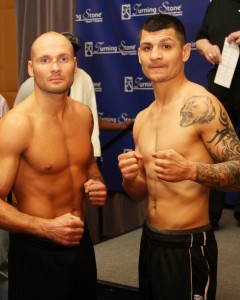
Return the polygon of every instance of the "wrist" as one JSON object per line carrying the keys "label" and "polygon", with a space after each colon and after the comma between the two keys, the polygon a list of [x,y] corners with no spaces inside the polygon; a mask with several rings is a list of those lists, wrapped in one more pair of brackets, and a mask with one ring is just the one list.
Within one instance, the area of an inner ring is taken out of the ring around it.
{"label": "wrist", "polygon": [[51,229],[50,222],[51,224],[51,220],[50,219],[46,219],[32,216],[30,221],[32,228],[30,233],[31,233],[44,238],[49,238],[49,233]]}
{"label": "wrist", "polygon": [[191,173],[190,171],[191,180],[197,182],[199,182],[199,164],[201,164],[197,162],[193,162],[192,164]]}
{"label": "wrist", "polygon": [[210,47],[213,45],[208,41],[207,41],[203,48],[203,54],[208,54],[209,50],[209,46]]}

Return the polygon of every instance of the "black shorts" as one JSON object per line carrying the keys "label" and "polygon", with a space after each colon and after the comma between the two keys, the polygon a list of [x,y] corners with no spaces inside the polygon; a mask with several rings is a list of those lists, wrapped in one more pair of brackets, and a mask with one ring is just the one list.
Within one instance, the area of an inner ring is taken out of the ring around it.
{"label": "black shorts", "polygon": [[[171,300],[175,299],[182,300],[206,300],[214,300],[216,293],[217,269],[217,254],[218,252],[214,232],[210,229],[203,232],[178,234],[160,233],[152,230],[144,223],[140,247],[139,268],[139,284],[141,299],[156,300]],[[192,232],[196,232],[197,229],[193,229]]]}
{"label": "black shorts", "polygon": [[79,246],[73,247],[66,247],[55,243],[49,240],[40,238],[32,235],[16,234],[10,234],[10,240],[9,263],[9,300],[73,300],[86,299],[91,300],[96,299],[96,292],[97,278],[95,257],[93,245],[86,225],[85,223],[84,233]]}

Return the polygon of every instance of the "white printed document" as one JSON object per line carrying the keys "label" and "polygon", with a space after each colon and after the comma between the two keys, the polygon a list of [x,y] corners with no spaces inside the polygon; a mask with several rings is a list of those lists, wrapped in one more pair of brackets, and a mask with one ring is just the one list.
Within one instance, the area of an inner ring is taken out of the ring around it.
{"label": "white printed document", "polygon": [[217,71],[214,82],[215,83],[225,87],[228,88],[230,87],[233,76],[237,63],[239,56],[239,47],[235,42],[231,42],[230,45],[227,41],[227,38],[225,38],[225,41],[222,53],[222,59],[221,63],[219,63]]}

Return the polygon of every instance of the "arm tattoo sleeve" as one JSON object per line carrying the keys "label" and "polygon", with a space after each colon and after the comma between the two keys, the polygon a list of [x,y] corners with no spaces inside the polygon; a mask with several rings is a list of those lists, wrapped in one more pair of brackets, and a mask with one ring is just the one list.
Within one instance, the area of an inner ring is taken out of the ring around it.
{"label": "arm tattoo sleeve", "polygon": [[239,140],[234,129],[230,125],[226,113],[220,109],[220,115],[219,120],[223,127],[224,128],[220,130],[216,130],[216,132],[212,139],[208,141],[209,147],[209,151],[215,162],[218,162],[218,164],[209,165],[199,164],[197,169],[198,177],[198,182],[205,184],[209,182],[213,188],[219,188],[227,191],[236,190],[240,190],[240,145]]}
{"label": "arm tattoo sleeve", "polygon": [[[202,184],[223,190],[229,191],[233,190],[234,191],[240,189],[240,143],[235,131],[230,124],[226,113],[225,113],[220,106],[220,112],[219,121],[221,125],[221,129],[217,129],[213,137],[206,143],[209,145],[208,150],[213,159],[217,163],[211,164],[197,163],[197,176],[196,181]],[[180,113],[181,117],[180,126],[185,127],[195,124],[207,124],[213,120],[216,116],[216,111],[211,99],[203,96],[194,96],[187,100]]]}

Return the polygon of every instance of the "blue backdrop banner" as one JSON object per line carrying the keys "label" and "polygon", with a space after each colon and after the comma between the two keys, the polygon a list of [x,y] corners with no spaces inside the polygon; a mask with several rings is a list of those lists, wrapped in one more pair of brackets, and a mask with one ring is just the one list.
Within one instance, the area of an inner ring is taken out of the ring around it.
{"label": "blue backdrop banner", "polygon": [[[140,1],[130,0],[106,0],[102,1],[96,0],[81,1],[77,0],[76,23],[76,33],[82,46],[78,56],[78,66],[87,71],[92,78],[95,87],[99,117],[113,122],[120,123],[136,116],[138,112],[147,107],[154,99],[151,83],[143,74],[137,57],[139,30],[143,22],[151,15],[159,13],[166,13],[178,17],[185,25],[187,36],[187,42],[191,43],[192,50],[190,59],[186,64],[186,74],[189,79],[205,86],[207,72],[211,65],[196,51],[195,42],[195,35],[202,21],[209,0],[174,0],[168,1],[144,0]],[[121,191],[121,176],[118,166],[117,157],[120,153],[134,149],[133,141],[131,132],[123,133],[101,131],[101,145],[104,150],[102,154],[102,172],[109,190]]]}

